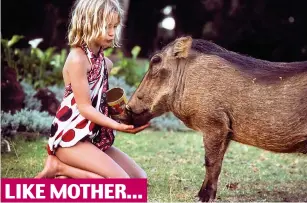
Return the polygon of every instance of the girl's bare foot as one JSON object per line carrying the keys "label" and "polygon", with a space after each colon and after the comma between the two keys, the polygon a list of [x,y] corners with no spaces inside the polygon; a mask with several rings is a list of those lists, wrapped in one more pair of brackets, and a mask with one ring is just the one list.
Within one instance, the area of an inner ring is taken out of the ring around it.
{"label": "girl's bare foot", "polygon": [[59,176],[60,167],[61,163],[59,159],[56,156],[52,155],[48,155],[46,162],[45,161],[45,166],[42,172],[39,173],[35,178],[39,179],[42,178],[55,178],[58,174]]}

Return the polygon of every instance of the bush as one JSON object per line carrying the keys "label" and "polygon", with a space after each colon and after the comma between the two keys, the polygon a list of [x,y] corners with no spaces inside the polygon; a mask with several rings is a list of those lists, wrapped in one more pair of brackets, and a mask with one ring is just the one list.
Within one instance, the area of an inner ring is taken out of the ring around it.
{"label": "bush", "polygon": [[29,109],[30,110],[35,110],[40,111],[40,110],[42,106],[41,101],[33,97],[36,93],[36,92],[33,87],[30,84],[26,83],[24,80],[20,83],[22,87],[25,94],[25,98],[24,102],[25,104],[25,108]]}
{"label": "bush", "polygon": [[53,121],[53,117],[51,116],[46,112],[40,112],[36,110],[24,109],[13,114],[1,111],[1,130],[3,135],[8,136],[14,135],[17,132],[37,132],[46,135],[50,133],[50,129],[52,121]]}
{"label": "bush", "polygon": [[189,131],[190,129],[185,126],[182,121],[175,117],[173,113],[168,112],[163,115],[159,117],[157,117],[151,120],[151,126],[154,130],[165,131]]}
{"label": "bush", "polygon": [[60,85],[52,85],[54,86],[50,86],[47,88],[51,91],[56,95],[56,99],[61,102],[64,96],[64,91],[65,87]]}

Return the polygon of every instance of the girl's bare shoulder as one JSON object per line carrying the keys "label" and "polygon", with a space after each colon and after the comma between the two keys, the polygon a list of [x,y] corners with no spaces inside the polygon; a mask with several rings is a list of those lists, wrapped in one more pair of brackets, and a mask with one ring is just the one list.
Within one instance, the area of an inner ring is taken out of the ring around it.
{"label": "girl's bare shoulder", "polygon": [[71,49],[67,57],[65,64],[64,69],[66,69],[66,71],[71,71],[71,69],[76,70],[76,68],[81,69],[79,68],[86,70],[90,69],[90,64],[88,59],[86,55],[82,49],[80,48],[71,48]]}

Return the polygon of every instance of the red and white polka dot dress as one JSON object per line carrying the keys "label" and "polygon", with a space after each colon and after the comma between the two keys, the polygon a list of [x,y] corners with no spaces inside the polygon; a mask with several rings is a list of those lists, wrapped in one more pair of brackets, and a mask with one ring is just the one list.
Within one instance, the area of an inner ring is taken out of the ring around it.
{"label": "red and white polka dot dress", "polygon": [[[47,148],[48,154],[54,154],[57,147],[70,147],[75,145],[79,141],[83,141],[88,140],[94,144],[103,151],[104,151],[113,145],[115,130],[100,126],[83,117],[78,110],[77,106],[71,86],[70,85],[65,88],[65,93],[63,99],[54,119],[51,128],[51,133],[48,142]],[[106,92],[108,89],[108,73],[102,50],[101,48],[96,57],[85,44],[82,48],[87,55],[91,64],[91,69],[88,73],[88,80],[90,88],[90,95],[93,106],[99,111],[108,117],[108,108],[106,100]]]}

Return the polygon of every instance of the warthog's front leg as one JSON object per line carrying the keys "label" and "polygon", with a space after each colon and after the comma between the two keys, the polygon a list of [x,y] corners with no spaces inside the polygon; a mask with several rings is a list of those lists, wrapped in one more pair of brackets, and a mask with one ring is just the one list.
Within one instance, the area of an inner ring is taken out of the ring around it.
{"label": "warthog's front leg", "polygon": [[209,130],[205,130],[203,139],[205,148],[205,160],[206,172],[205,179],[200,190],[198,194],[199,200],[203,202],[212,201],[215,199],[217,190],[217,184],[219,175],[221,170],[223,158],[226,150],[228,146],[230,140],[229,135],[230,137],[230,130],[226,123],[214,123],[218,125],[211,125]]}

